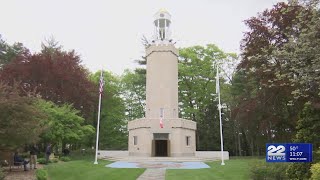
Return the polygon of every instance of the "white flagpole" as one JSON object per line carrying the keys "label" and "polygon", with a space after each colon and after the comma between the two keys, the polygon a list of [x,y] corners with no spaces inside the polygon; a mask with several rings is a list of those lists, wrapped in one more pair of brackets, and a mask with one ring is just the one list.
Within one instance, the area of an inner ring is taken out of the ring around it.
{"label": "white flagpole", "polygon": [[95,160],[94,164],[98,164],[97,157],[98,153],[98,149],[99,135],[100,118],[100,114],[101,102],[101,98],[102,94],[100,90],[101,82],[100,83],[102,76],[102,69],[101,72],[99,82],[99,99],[98,112],[97,127],[97,131],[96,135],[97,133],[96,139]]}
{"label": "white flagpole", "polygon": [[218,105],[219,113],[220,125],[220,129],[221,145],[221,161],[222,159],[221,165],[225,165],[224,161],[223,148],[223,139],[222,126],[222,122],[221,107],[222,109],[220,98],[220,92],[219,77],[219,67],[217,66],[216,84],[216,92],[217,90],[219,104]]}

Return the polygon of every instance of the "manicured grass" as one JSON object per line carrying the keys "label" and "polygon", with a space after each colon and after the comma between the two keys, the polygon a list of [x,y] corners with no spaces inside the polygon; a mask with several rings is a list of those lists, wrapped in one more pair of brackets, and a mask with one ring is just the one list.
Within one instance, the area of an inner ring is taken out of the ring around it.
{"label": "manicured grass", "polygon": [[249,177],[249,173],[250,163],[255,161],[258,159],[233,159],[235,160],[231,160],[225,161],[225,166],[221,166],[221,161],[211,162],[207,162],[207,164],[212,168],[204,169],[198,169],[190,170],[184,169],[178,170],[173,170],[171,169],[166,171],[166,180],[221,180],[243,180],[251,179]]}
{"label": "manicured grass", "polygon": [[108,168],[104,166],[112,162],[100,160],[98,165],[94,165],[91,158],[91,161],[87,160],[75,160],[68,162],[64,162],[54,163],[45,167],[48,170],[49,178],[51,180],[104,180],[108,179],[109,180],[134,180],[138,177],[143,173],[145,169],[128,169]]}
{"label": "manicured grass", "polygon": [[[135,180],[146,170],[137,168],[129,169],[108,168],[104,166],[112,162],[100,160],[98,165],[94,165],[93,162],[94,157],[92,155],[78,156],[71,156],[72,161],[66,162],[53,163],[45,167],[48,171],[49,177],[50,180],[88,180],[86,179],[95,180],[106,180],[104,179],[113,180]],[[206,163],[212,168],[204,169],[181,169],[171,170],[173,169],[166,170],[166,180],[216,180],[226,180],[224,179],[233,180],[245,180],[250,179],[249,174],[250,168],[250,164],[258,160],[264,160],[257,157],[252,158],[247,158],[241,157],[240,159],[236,158],[231,160],[225,161],[225,166],[220,165],[221,161],[211,162]]]}

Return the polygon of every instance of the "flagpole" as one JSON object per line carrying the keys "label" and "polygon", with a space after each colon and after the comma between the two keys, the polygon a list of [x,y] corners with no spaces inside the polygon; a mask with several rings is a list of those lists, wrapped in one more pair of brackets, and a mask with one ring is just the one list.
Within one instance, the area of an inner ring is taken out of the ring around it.
{"label": "flagpole", "polygon": [[223,139],[222,126],[222,122],[221,107],[222,109],[220,98],[220,90],[219,75],[219,68],[217,64],[217,68],[216,83],[216,89],[218,92],[217,91],[218,95],[218,102],[219,100],[218,104],[219,102],[218,106],[219,112],[220,128],[221,146],[221,165],[225,165],[224,161],[223,148]]}
{"label": "flagpole", "polygon": [[[97,131],[96,135],[97,133],[96,140],[96,146],[95,151],[96,149],[95,154],[95,160],[94,164],[98,164],[97,157],[98,153],[98,149],[99,135],[100,118],[100,114],[101,102],[101,98],[102,94],[100,90],[100,87],[99,87],[99,99],[98,112],[97,127]],[[102,75],[102,71],[101,69],[100,79],[101,81]],[[100,86],[101,86],[100,82],[101,83],[100,81],[99,85]]]}

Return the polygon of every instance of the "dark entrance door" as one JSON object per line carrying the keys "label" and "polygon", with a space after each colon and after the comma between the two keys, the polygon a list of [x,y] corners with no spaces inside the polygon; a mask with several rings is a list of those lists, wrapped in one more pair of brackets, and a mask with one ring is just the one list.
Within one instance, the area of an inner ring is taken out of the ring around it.
{"label": "dark entrance door", "polygon": [[170,156],[170,146],[169,133],[154,133],[153,135],[154,137],[152,141],[152,151],[151,156],[163,157],[167,157]]}
{"label": "dark entrance door", "polygon": [[155,140],[155,156],[162,157],[164,157],[168,156],[168,140]]}

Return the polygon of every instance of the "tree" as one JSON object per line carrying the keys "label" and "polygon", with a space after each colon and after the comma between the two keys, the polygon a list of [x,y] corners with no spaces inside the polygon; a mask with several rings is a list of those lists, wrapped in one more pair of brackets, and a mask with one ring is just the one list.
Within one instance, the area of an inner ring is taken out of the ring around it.
{"label": "tree", "polygon": [[84,114],[86,118],[90,117],[92,111],[94,100],[93,87],[94,89],[93,83],[88,79],[89,73],[81,64],[81,58],[73,51],[66,52],[59,49],[53,49],[51,52],[45,49],[40,53],[30,54],[23,56],[17,56],[14,61],[11,62],[4,67],[0,73],[0,80],[8,83],[12,85],[14,81],[21,81],[21,88],[24,92],[35,91],[40,94],[43,99],[48,100],[60,105],[65,103],[72,104],[75,108],[79,110]]}
{"label": "tree", "polygon": [[37,103],[38,108],[42,111],[47,115],[45,122],[48,127],[47,129],[41,136],[44,142],[50,142],[55,145],[60,144],[64,145],[65,144],[74,144],[83,142],[84,138],[93,134],[94,134],[95,130],[93,126],[84,124],[84,119],[79,115],[79,111],[73,108],[73,106],[68,104],[64,104],[60,106],[53,103],[49,101],[39,100]]}
{"label": "tree", "polygon": [[146,88],[146,78],[145,74],[137,72],[137,71],[133,72],[126,70],[122,76],[121,79],[122,87],[122,93],[126,107],[126,114],[128,118],[128,120],[131,120],[140,118],[144,117],[145,109],[145,104],[146,94],[145,96]]}
{"label": "tree", "polygon": [[[127,130],[127,120],[125,116],[125,105],[123,100],[121,97],[121,85],[120,78],[116,76],[109,72],[104,71],[104,82],[105,80],[104,90],[102,96],[101,108],[99,142],[99,149],[112,149],[116,150],[123,149],[127,149],[127,143],[128,139]],[[99,81],[100,77],[100,73],[99,71],[91,76],[91,80],[96,84],[97,93],[98,93]],[[97,119],[97,113],[95,113],[94,118]]]}
{"label": "tree", "polygon": [[9,63],[14,60],[17,56],[25,56],[29,54],[30,53],[28,49],[24,47],[22,43],[15,43],[11,46],[4,41],[0,34],[0,71],[3,67],[3,66]]}
{"label": "tree", "polygon": [[[271,10],[266,10],[257,17],[253,17],[246,21],[246,25],[250,28],[250,31],[246,32],[243,40],[241,44],[242,50],[242,55],[243,59],[237,69],[243,69],[247,74],[249,79],[250,78],[256,79],[256,88],[264,91],[267,95],[272,96],[272,92],[275,94],[281,93],[285,96],[290,94],[294,89],[289,79],[285,74],[286,66],[292,66],[292,62],[288,62],[289,58],[278,58],[273,54],[277,51],[282,50],[291,40],[295,41],[299,39],[301,32],[305,31],[308,27],[312,14],[310,10],[300,5],[292,5],[284,3],[278,3]],[[293,55],[292,50],[287,49],[287,53]]]}
{"label": "tree", "polygon": [[[204,47],[200,46],[196,46],[180,49],[179,66],[179,86],[180,116],[187,119],[190,119],[197,122],[197,130],[196,134],[197,138],[197,150],[218,150],[220,147],[219,124],[219,120],[217,106],[217,99],[215,89],[216,89],[215,84],[216,71],[212,64],[220,64],[220,66],[224,66],[224,61],[230,60],[231,61],[236,59],[235,55],[231,53],[225,53],[216,46],[212,44],[210,44]],[[224,108],[224,125],[228,125],[228,110]],[[222,80],[221,88],[224,89],[228,87]],[[228,79],[224,70],[223,72],[224,78]],[[224,129],[229,137],[229,129]],[[222,90],[220,91],[223,93],[226,91]],[[231,142],[230,140],[225,142]]]}
{"label": "tree", "polygon": [[307,102],[305,105],[303,110],[299,117],[299,119],[297,123],[297,132],[294,141],[298,143],[312,143],[315,148],[320,147],[320,134],[317,132],[320,132],[320,109],[315,106],[311,102]]}
{"label": "tree", "polygon": [[[294,142],[299,143],[312,143],[315,150],[317,150],[320,146],[320,136],[318,132],[320,132],[320,109],[315,107],[313,103],[307,102],[304,107],[299,117],[299,119],[297,123],[297,133],[294,139]],[[310,168],[312,163],[293,163],[289,165],[287,172],[289,178],[294,179],[301,179],[299,178],[309,179],[311,175]],[[313,158],[315,163],[316,163],[319,155],[315,154],[314,152]]]}
{"label": "tree", "polygon": [[236,76],[241,83],[235,84],[232,88],[236,98],[236,103],[232,111],[234,116],[238,121],[240,126],[245,132],[246,137],[252,137],[252,139],[247,138],[247,140],[252,146],[247,148],[252,150],[256,146],[257,151],[264,148],[264,142],[289,142],[295,134],[295,127],[299,112],[301,111],[304,103],[309,100],[316,102],[318,101],[315,93],[319,86],[318,76],[315,72],[318,60],[316,50],[313,49],[318,42],[315,29],[318,19],[317,11],[315,11],[316,6],[306,6],[300,3],[291,1],[289,4],[285,3],[278,3],[271,9],[267,9],[256,17],[251,18],[245,22],[249,29],[245,34],[244,38],[241,44],[242,50],[242,61],[240,62]]}
{"label": "tree", "polygon": [[311,7],[306,7],[294,1],[290,4],[283,3],[279,3],[270,10],[265,11],[257,17],[251,18],[245,22],[251,30],[245,33],[245,36],[242,42],[242,53],[243,59],[239,66],[247,72],[250,77],[257,79],[257,87],[265,91],[283,92],[282,94],[288,96],[293,95],[293,98],[288,100],[290,104],[297,102],[301,107],[309,96],[313,97],[318,96],[319,84],[319,72],[317,71],[318,63],[318,51],[314,50],[319,46],[319,37],[318,33],[319,23],[319,13],[316,5]]}
{"label": "tree", "polygon": [[7,45],[6,43],[2,38],[0,34],[0,67],[1,69],[3,65],[6,64],[7,60],[4,58],[7,50]]}
{"label": "tree", "polygon": [[21,147],[25,144],[32,143],[36,142],[39,138],[38,137],[46,127],[43,120],[46,116],[42,111],[37,108],[36,104],[37,98],[29,94],[29,96],[21,96],[19,92],[17,83],[13,84],[13,86],[9,86],[1,81],[0,84],[0,144],[0,148],[13,149]]}
{"label": "tree", "polygon": [[286,44],[280,49],[276,49],[272,52],[271,56],[284,62],[281,69],[276,69],[275,73],[277,77],[272,80],[275,81],[282,81],[286,80],[293,87],[291,93],[293,96],[293,101],[303,100],[304,101],[311,101],[320,104],[320,92],[319,94],[320,86],[320,61],[319,56],[320,54],[318,50],[320,47],[320,37],[319,33],[320,23],[319,17],[320,18],[319,8],[317,6],[313,7],[308,7],[307,10],[308,14],[307,18],[302,18],[306,16],[304,11],[300,12],[299,19],[308,19],[298,23],[297,24],[298,27],[302,27],[298,37],[294,38],[290,38]]}

